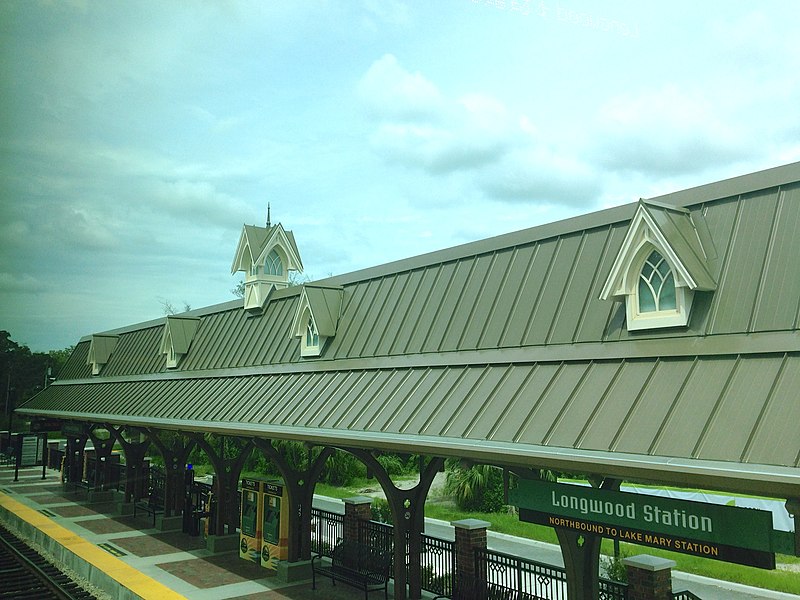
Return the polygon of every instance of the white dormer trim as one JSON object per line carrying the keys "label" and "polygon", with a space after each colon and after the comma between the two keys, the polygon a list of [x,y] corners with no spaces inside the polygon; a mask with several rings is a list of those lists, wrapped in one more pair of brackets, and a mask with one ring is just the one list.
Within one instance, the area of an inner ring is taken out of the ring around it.
{"label": "white dormer trim", "polygon": [[292,336],[300,338],[301,357],[313,357],[320,356],[328,339],[336,335],[340,314],[343,295],[343,289],[339,287],[325,287],[306,284],[302,289],[291,328]]}
{"label": "white dormer trim", "polygon": [[190,346],[200,322],[200,318],[188,317],[167,316],[162,335],[160,350],[161,354],[166,355],[166,368],[171,369],[177,368],[179,362],[188,352]]}
{"label": "white dormer trim", "polygon": [[[707,268],[705,254],[699,242],[689,211],[681,208],[640,201],[622,245],[600,294],[601,300],[616,299],[626,303],[626,327],[630,331],[668,327],[687,326],[695,291],[715,289],[716,285]],[[664,310],[642,310],[639,289],[640,276],[648,258],[654,251],[662,256],[672,275],[675,289],[675,307]]]}
{"label": "white dormer trim", "polygon": [[97,334],[92,335],[88,354],[86,364],[92,366],[92,375],[95,376],[99,375],[102,368],[108,361],[115,348],[118,341],[119,337],[115,335],[108,335]]}

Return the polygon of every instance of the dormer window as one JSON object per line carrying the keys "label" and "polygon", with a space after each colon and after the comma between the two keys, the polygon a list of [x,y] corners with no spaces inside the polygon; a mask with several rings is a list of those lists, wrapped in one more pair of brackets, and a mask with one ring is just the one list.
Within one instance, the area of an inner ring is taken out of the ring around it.
{"label": "dormer window", "polygon": [[283,275],[283,266],[282,261],[278,253],[273,249],[268,255],[264,267],[264,271],[266,275],[281,276]]}
{"label": "dormer window", "polygon": [[341,309],[343,293],[342,287],[324,287],[310,284],[306,284],[302,288],[292,326],[292,336],[300,339],[300,352],[302,357],[315,357],[321,355],[328,339],[335,337]]}
{"label": "dormer window", "polygon": [[161,353],[166,356],[166,368],[171,369],[177,368],[180,361],[188,352],[200,322],[199,318],[172,316],[168,316],[165,321],[161,343]]}
{"label": "dormer window", "polygon": [[713,245],[708,235],[700,213],[694,215],[684,208],[640,201],[624,240],[600,295],[601,300],[614,299],[625,303],[626,326],[629,331],[684,326],[688,324],[695,291],[713,291],[717,285],[710,271],[708,253],[713,251]]}
{"label": "dormer window", "polygon": [[109,360],[114,350],[119,338],[115,335],[108,335],[94,334],[91,339],[90,346],[87,358],[87,365],[92,366],[92,375],[95,376],[99,375],[102,368]]}
{"label": "dormer window", "polygon": [[655,249],[646,259],[639,276],[638,293],[638,304],[640,313],[650,313],[676,310],[676,294],[674,276],[667,262]]}
{"label": "dormer window", "polygon": [[302,349],[301,354],[303,356],[314,356],[319,355],[320,345],[320,341],[318,331],[311,314],[309,312],[306,328],[305,342]]}

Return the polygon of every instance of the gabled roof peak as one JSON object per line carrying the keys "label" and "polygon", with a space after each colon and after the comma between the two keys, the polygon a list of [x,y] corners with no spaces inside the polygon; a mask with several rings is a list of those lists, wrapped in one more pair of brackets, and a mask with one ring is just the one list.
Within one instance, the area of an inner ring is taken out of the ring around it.
{"label": "gabled roof peak", "polygon": [[[676,284],[692,290],[710,291],[716,289],[716,283],[708,263],[708,257],[713,255],[712,248],[705,248],[701,238],[706,236],[700,233],[694,219],[704,219],[700,213],[694,215],[687,209],[652,201],[640,200],[625,238],[600,295],[602,301],[614,297],[620,298],[631,294],[633,284],[636,280],[639,266],[635,264],[645,246],[653,247],[666,258],[678,277]],[[711,246],[711,239],[706,239],[706,244]]]}

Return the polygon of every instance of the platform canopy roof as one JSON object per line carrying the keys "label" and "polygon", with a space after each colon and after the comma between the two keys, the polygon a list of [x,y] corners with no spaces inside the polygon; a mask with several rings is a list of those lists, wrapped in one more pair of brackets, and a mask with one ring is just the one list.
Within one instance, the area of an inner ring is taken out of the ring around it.
{"label": "platform canopy roof", "polygon": [[[341,290],[339,315],[325,314],[332,326],[318,357],[301,357],[302,338],[293,329],[304,287],[273,291],[259,315],[244,311],[239,300],[183,314],[199,321],[177,366],[168,368],[162,342],[167,318],[100,333],[118,338],[104,365],[89,361],[93,335],[80,340],[59,379],[19,409],[24,414],[102,423],[307,441],[315,444],[461,457],[483,463],[556,470],[785,497],[800,497],[800,162],[323,280],[312,285]],[[686,257],[687,272],[702,272],[702,286],[678,288],[690,301],[687,325],[627,328],[626,304],[636,296],[601,298],[613,269],[630,268],[634,281],[653,248],[663,256]],[[630,231],[637,210],[649,213],[639,231]]]}

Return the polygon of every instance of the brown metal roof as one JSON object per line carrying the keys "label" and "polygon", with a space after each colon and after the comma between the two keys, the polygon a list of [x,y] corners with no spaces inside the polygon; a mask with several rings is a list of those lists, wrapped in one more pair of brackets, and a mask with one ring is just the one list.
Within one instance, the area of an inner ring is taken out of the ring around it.
{"label": "brown metal roof", "polygon": [[82,340],[59,381],[28,403],[23,412],[82,419],[288,437],[374,447],[423,446],[430,452],[608,474],[643,475],[654,464],[669,481],[681,484],[715,473],[721,488],[756,491],[752,482],[769,482],[773,489],[800,491],[800,407],[797,401],[800,298],[800,163],[663,197],[657,201],[684,205],[695,222],[704,222],[713,250],[706,263],[717,288],[711,292],[696,292],[689,326],[628,333],[623,303],[599,300],[600,293],[624,238],[636,204],[499,237],[319,282],[344,289],[337,330],[318,359],[300,359],[299,341],[291,330],[301,288],[275,291],[261,315],[250,316],[237,301],[186,313],[200,321],[190,349],[177,368],[168,372],[159,347],[165,319],[108,332],[120,340],[97,378],[85,364],[88,342]]}
{"label": "brown metal roof", "polygon": [[[26,407],[26,412],[129,424],[173,427],[190,421],[193,429],[223,432],[232,427],[280,437],[292,436],[327,443],[375,446],[379,441],[390,448],[395,438],[418,442],[420,451],[484,458],[484,450],[505,444],[521,456],[549,449],[637,455],[667,461],[673,457],[708,463],[729,463],[732,479],[746,477],[754,485],[769,473],[774,486],[776,467],[800,468],[797,423],[800,419],[800,403],[783,401],[800,390],[800,351],[773,355],[754,354],[646,359],[594,360],[377,368],[253,374],[237,373],[222,377],[167,377],[85,381],[51,386]],[[583,470],[605,472],[609,461],[592,454],[592,462],[582,464]],[[798,474],[788,469],[776,469],[786,474],[780,485],[797,485]],[[504,458],[507,463],[517,462],[513,456]],[[474,444],[466,454],[464,443]]]}

